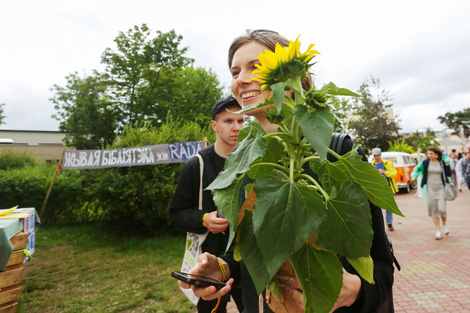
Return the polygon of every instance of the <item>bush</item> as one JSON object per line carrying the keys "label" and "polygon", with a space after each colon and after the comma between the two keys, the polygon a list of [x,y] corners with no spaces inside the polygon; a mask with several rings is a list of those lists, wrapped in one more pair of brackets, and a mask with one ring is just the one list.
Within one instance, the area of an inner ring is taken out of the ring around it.
{"label": "bush", "polygon": [[30,153],[25,152],[21,153],[10,150],[6,150],[6,151],[0,154],[0,170],[5,170],[18,168],[22,168],[29,165],[35,165],[37,162],[34,156]]}
{"label": "bush", "polygon": [[411,154],[415,153],[415,152],[412,146],[408,145],[405,141],[405,139],[394,140],[393,142],[389,141],[389,147],[388,151],[392,151],[403,152]]}
{"label": "bush", "polygon": [[[117,226],[128,230],[152,235],[163,232],[172,232],[174,228],[170,220],[169,209],[183,163],[113,168],[105,169],[91,169],[82,171],[88,186],[88,190],[94,194],[106,212],[107,218]],[[115,148],[132,147],[180,142],[199,141],[208,136],[211,142],[215,139],[215,135],[211,128],[202,128],[195,122],[174,121],[170,120],[157,129],[148,125],[138,128],[127,128],[122,136],[106,149]]]}
{"label": "bush", "polygon": [[[50,224],[57,224],[89,222],[100,218],[100,210],[94,204],[86,200],[87,194],[83,192],[82,178],[77,170],[71,170],[57,175],[49,198],[44,213],[42,222],[46,222]],[[6,208],[18,205],[21,207],[34,207],[39,214],[51,182],[55,166],[45,165],[39,165],[35,166],[26,166],[22,168],[9,170],[0,170],[0,208]]]}

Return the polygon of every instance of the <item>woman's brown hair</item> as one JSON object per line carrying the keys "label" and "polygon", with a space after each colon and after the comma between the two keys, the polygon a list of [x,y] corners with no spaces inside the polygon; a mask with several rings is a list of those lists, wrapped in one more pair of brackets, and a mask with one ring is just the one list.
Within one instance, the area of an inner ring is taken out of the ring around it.
{"label": "woman's brown hair", "polygon": [[442,154],[441,150],[436,147],[432,146],[431,146],[427,148],[427,151],[431,151],[437,154],[437,158],[438,160],[442,160]]}
{"label": "woman's brown hair", "polygon": [[[276,43],[283,47],[289,46],[289,40],[275,31],[267,30],[264,29],[252,30],[247,29],[245,34],[235,38],[229,48],[228,57],[228,61],[229,69],[231,68],[234,55],[239,48],[245,44],[250,42],[255,41],[265,46],[269,50],[275,52]],[[303,82],[302,86],[305,90],[309,90],[310,86],[312,85],[312,81],[309,75],[306,80]]]}

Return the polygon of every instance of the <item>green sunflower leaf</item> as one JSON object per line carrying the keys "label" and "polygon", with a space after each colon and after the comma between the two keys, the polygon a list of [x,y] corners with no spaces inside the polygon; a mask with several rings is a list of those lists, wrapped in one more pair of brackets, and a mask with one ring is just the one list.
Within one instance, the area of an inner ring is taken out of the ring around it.
{"label": "green sunflower leaf", "polygon": [[245,175],[241,175],[241,176],[234,180],[234,182],[229,186],[223,189],[213,190],[213,198],[214,202],[219,210],[223,213],[224,217],[229,221],[230,233],[228,242],[227,246],[227,250],[229,248],[236,233],[238,226],[239,206],[240,192],[244,179]]}
{"label": "green sunflower leaf", "polygon": [[315,242],[319,245],[329,250],[334,251],[339,254],[348,257],[358,258],[359,257],[368,256],[372,243],[373,236],[372,223],[370,208],[367,198],[359,185],[352,181],[345,181],[342,185],[340,190],[333,186],[327,206],[328,205],[327,215],[319,229],[315,238]]}
{"label": "green sunflower leaf", "polygon": [[267,134],[266,133],[260,123],[255,121],[253,121],[249,123],[245,127],[241,129],[238,135],[238,142],[242,142],[243,140],[249,136],[252,138],[256,137],[257,134],[260,133],[263,135]]}
{"label": "green sunflower leaf", "polygon": [[280,114],[282,110],[282,104],[285,98],[285,87],[288,86],[289,81],[285,81],[287,82],[279,82],[270,86],[272,91],[273,91],[273,97],[274,103],[276,106],[278,114]]}
{"label": "green sunflower leaf", "polygon": [[365,192],[369,200],[377,206],[390,211],[397,215],[404,216],[397,206],[390,187],[389,187],[386,179],[369,163],[362,161],[362,156],[359,155],[356,148],[339,158],[338,161],[329,164],[339,169],[352,180],[359,184]]}
{"label": "green sunflower leaf", "polygon": [[316,249],[306,242],[301,249],[290,258],[292,264],[303,290],[305,303],[304,306],[306,313],[329,313],[339,295],[342,285],[342,273],[343,275],[342,265],[335,253],[325,250],[320,250]]}
{"label": "green sunflower leaf", "polygon": [[[285,155],[284,149],[282,145],[276,139],[269,137],[266,142],[266,151],[264,155],[259,159],[255,161],[252,165],[259,163],[272,163],[277,164],[281,157]],[[258,166],[248,171],[248,175],[250,178],[257,179],[262,176],[267,174],[272,171],[273,167],[271,166]]]}
{"label": "green sunflower leaf", "polygon": [[374,284],[373,275],[374,264],[372,259],[369,254],[369,256],[365,257],[355,258],[347,258],[348,262],[354,267],[361,277],[371,284]]}
{"label": "green sunflower leaf", "polygon": [[297,121],[301,127],[304,135],[308,141],[319,155],[322,160],[326,158],[334,126],[334,115],[327,109],[318,109],[311,111],[304,105],[295,105],[295,116]]}
{"label": "green sunflower leaf", "polygon": [[284,261],[301,248],[303,244],[307,241],[320,225],[325,217],[326,211],[325,205],[321,196],[315,191],[304,185],[293,184],[287,180],[280,179],[280,176],[268,175],[260,178],[253,187],[257,197],[257,201],[254,206],[253,221],[254,232],[266,263],[265,263],[271,279],[273,278]]}
{"label": "green sunflower leaf", "polygon": [[326,92],[327,94],[337,96],[349,96],[360,97],[360,95],[345,88],[338,88],[334,83],[330,82],[330,83],[325,85],[320,89]]}
{"label": "green sunflower leaf", "polygon": [[247,268],[251,276],[256,289],[259,295],[264,290],[271,280],[265,265],[266,264],[253,231],[253,224],[252,220],[253,216],[252,212],[247,210],[239,228],[240,236],[240,243],[239,248],[243,261]]}
{"label": "green sunflower leaf", "polygon": [[250,169],[250,164],[259,158],[263,156],[266,150],[266,140],[262,137],[261,133],[257,133],[255,137],[249,136],[239,143],[235,151],[231,153],[226,161],[224,169],[210,185],[206,189],[212,190],[223,189],[231,185],[239,174],[244,173]]}

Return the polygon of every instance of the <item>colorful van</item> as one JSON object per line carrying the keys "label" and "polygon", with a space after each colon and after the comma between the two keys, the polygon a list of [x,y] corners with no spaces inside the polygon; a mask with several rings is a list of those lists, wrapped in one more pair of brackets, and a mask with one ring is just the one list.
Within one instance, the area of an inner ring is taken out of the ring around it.
{"label": "colorful van", "polygon": [[[414,189],[417,187],[416,182],[411,183],[411,174],[413,170],[416,165],[416,161],[410,154],[402,152],[382,152],[381,158],[392,162],[394,166],[397,171],[397,175],[395,179],[398,188],[403,191],[407,193],[413,188]],[[369,162],[373,161],[375,157],[371,156],[369,158]]]}

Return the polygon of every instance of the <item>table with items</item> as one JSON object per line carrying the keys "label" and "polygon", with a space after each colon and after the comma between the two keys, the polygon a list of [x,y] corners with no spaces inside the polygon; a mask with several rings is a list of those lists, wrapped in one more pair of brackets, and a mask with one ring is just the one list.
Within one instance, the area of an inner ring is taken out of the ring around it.
{"label": "table with items", "polygon": [[17,308],[17,302],[20,295],[20,287],[22,279],[23,265],[31,256],[34,252],[35,248],[35,233],[40,223],[40,221],[34,208],[13,208],[5,210],[0,210],[0,313],[5,313],[16,312]]}

